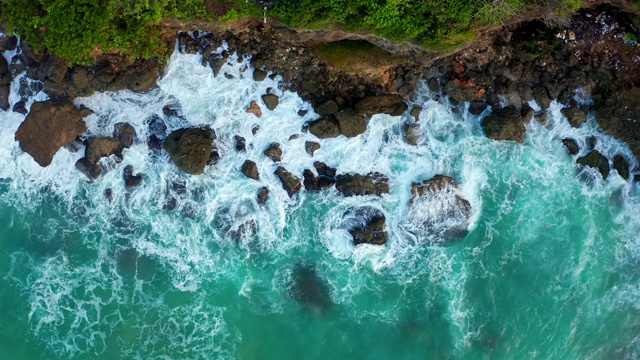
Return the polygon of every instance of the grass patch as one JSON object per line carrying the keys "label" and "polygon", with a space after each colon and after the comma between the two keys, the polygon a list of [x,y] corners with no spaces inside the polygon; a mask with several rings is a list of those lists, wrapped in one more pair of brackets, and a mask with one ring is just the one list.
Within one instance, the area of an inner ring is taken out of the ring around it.
{"label": "grass patch", "polygon": [[367,41],[351,40],[343,40],[322,44],[317,46],[316,51],[320,59],[332,66],[336,68],[348,71],[357,71],[369,68],[380,68],[397,64],[402,61],[386,51]]}

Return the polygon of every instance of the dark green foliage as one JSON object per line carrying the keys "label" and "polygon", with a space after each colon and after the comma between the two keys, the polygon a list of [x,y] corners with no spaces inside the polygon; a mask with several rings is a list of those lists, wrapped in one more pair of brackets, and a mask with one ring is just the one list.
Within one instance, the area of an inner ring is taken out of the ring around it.
{"label": "dark green foliage", "polygon": [[189,0],[185,1],[173,0],[3,0],[2,18],[13,26],[18,34],[27,38],[29,43],[36,47],[46,46],[49,51],[74,63],[88,62],[97,51],[108,52],[116,49],[138,58],[148,58],[161,55],[164,51],[164,45],[160,39],[161,28],[157,25],[163,17],[170,16],[186,17],[203,13],[203,0]]}

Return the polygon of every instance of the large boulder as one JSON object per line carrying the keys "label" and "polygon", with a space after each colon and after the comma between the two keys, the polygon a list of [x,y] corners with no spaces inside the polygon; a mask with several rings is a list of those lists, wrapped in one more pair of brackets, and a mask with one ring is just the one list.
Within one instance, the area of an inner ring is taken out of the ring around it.
{"label": "large boulder", "polygon": [[592,150],[586,155],[577,159],[576,162],[583,166],[588,166],[597,169],[601,173],[603,180],[607,180],[610,170],[608,159],[603,155],[596,150]]}
{"label": "large boulder", "polygon": [[121,157],[121,153],[122,147],[121,143],[117,139],[110,137],[97,137],[88,139],[88,143],[85,152],[85,156],[89,162],[93,164],[97,163],[100,159],[104,157],[108,157],[114,154],[119,157]]}
{"label": "large boulder", "polygon": [[126,148],[130,148],[133,144],[134,140],[135,140],[136,132],[133,126],[127,123],[120,122],[114,125],[114,137],[121,143],[122,147]]}
{"label": "large boulder", "polygon": [[376,208],[368,206],[364,206],[355,210],[353,214],[354,222],[348,230],[353,238],[354,245],[365,244],[383,245],[387,242],[388,236],[385,228],[386,224],[386,220],[383,212]]}
{"label": "large boulder", "polygon": [[280,145],[277,143],[271,143],[268,148],[264,151],[264,155],[265,155],[270,158],[273,162],[280,162],[282,157],[282,151]]}
{"label": "large boulder", "polygon": [[528,120],[522,117],[521,114],[514,105],[509,105],[500,109],[494,109],[490,115],[485,118],[482,123],[485,133],[487,137],[496,140],[509,140],[523,143],[525,139],[525,124]]}
{"label": "large boulder", "polygon": [[402,115],[408,108],[401,95],[396,94],[388,94],[384,95],[367,97],[357,103],[355,107],[356,112],[361,113],[369,117],[375,114],[383,113],[394,116]]}
{"label": "large boulder", "polygon": [[331,117],[325,117],[317,120],[309,124],[309,132],[319,138],[319,139],[334,138],[341,134],[339,123]]}
{"label": "large boulder", "polygon": [[359,135],[363,133],[367,130],[367,117],[361,113],[358,113],[351,109],[347,109],[335,115],[339,125],[340,132],[347,137],[354,137]]}
{"label": "large boulder", "polygon": [[69,100],[50,100],[42,102],[34,103],[24,122],[20,126],[14,138],[19,142],[22,149],[33,157],[36,162],[41,166],[45,167],[49,165],[58,149],[64,145],[72,141],[79,135],[85,132],[87,128],[83,120],[84,117],[88,116],[91,112],[87,110],[78,110]]}
{"label": "large boulder", "polygon": [[389,192],[389,188],[388,179],[379,173],[370,173],[365,175],[350,173],[348,174],[343,174],[336,176],[336,189],[345,196],[377,195],[378,196]]}
{"label": "large boulder", "polygon": [[296,193],[300,191],[301,187],[301,183],[299,179],[294,176],[280,165],[275,172],[275,174],[281,182],[284,190],[288,193],[289,197],[293,197]]}
{"label": "large boulder", "polygon": [[278,96],[271,94],[265,94],[267,95],[262,95],[262,99],[268,109],[272,111],[279,105],[279,100]]}
{"label": "large boulder", "polygon": [[164,147],[172,160],[180,169],[187,173],[194,175],[203,174],[207,163],[212,153],[214,136],[211,130],[199,128],[186,128],[173,131],[168,135],[164,142]]}

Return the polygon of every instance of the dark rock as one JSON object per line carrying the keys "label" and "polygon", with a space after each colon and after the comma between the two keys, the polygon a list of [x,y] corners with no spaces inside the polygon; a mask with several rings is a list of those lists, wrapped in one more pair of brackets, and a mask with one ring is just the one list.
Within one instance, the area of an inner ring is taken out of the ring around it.
{"label": "dark rock", "polygon": [[227,51],[223,51],[220,55],[214,55],[209,58],[209,65],[212,69],[215,76],[218,76],[220,73],[222,68],[226,63],[229,57],[229,53]]}
{"label": "dark rock", "polygon": [[26,110],[26,105],[24,100],[20,100],[14,104],[13,111],[21,114],[26,115],[28,112],[27,108]]}
{"label": "dark rock", "polygon": [[54,56],[47,55],[40,64],[39,69],[39,80],[44,81],[48,79],[49,80],[56,84],[60,84],[63,80],[67,73],[68,69],[68,65],[66,60],[58,57]]}
{"label": "dark rock", "polygon": [[587,155],[577,159],[576,162],[583,166],[588,166],[596,169],[601,173],[603,180],[607,180],[610,169],[608,159],[596,150],[591,150]]}
{"label": "dark rock", "polygon": [[10,87],[7,85],[0,85],[0,110],[4,111],[9,110],[10,106],[9,95],[10,97]]}
{"label": "dark rock", "polygon": [[312,171],[308,169],[305,169],[303,173],[303,179],[304,177],[303,184],[304,186],[307,191],[320,191],[322,188],[319,183],[318,179]]}
{"label": "dark rock", "polygon": [[259,180],[259,174],[256,163],[250,160],[246,160],[243,164],[241,170],[244,175],[250,178],[255,180]]}
{"label": "dark rock", "polygon": [[77,153],[80,149],[84,147],[84,143],[79,137],[64,145],[63,147],[69,151],[73,153]]}
{"label": "dark rock", "polygon": [[333,100],[329,100],[316,108],[316,112],[321,115],[330,115],[334,114],[338,112],[338,107],[337,103]]}
{"label": "dark rock", "polygon": [[578,106],[572,106],[570,107],[566,107],[561,110],[562,114],[566,117],[568,121],[571,126],[577,128],[587,120],[587,116],[585,112],[581,110]]}
{"label": "dark rock", "polygon": [[165,202],[163,205],[163,210],[170,211],[174,210],[177,206],[177,199],[172,197],[166,201]]}
{"label": "dark rock", "polygon": [[439,82],[437,78],[430,78],[427,82],[428,88],[433,92],[439,92],[440,90],[440,86]]}
{"label": "dark rock", "polygon": [[275,172],[275,174],[281,182],[284,190],[288,193],[289,197],[293,197],[296,193],[300,191],[301,187],[301,181],[295,177],[280,165]]}
{"label": "dark rock", "polygon": [[255,135],[256,135],[260,128],[261,127],[257,125],[253,127],[252,130],[252,134]]}
{"label": "dark rock", "polygon": [[[432,178],[419,183],[413,183],[411,191],[412,195],[412,202],[418,197],[422,197],[428,194],[434,194],[443,192],[448,189],[458,189],[458,184],[452,177],[440,175],[437,175]],[[455,206],[459,208],[464,209],[465,213],[470,214],[471,206],[467,200],[457,195],[455,197]]]}
{"label": "dark rock", "polygon": [[308,111],[306,110],[300,110],[296,113],[301,117],[302,117],[306,115]]}
{"label": "dark rock", "polygon": [[131,190],[140,186],[143,180],[143,176],[140,174],[134,175],[133,172],[133,166],[131,165],[127,165],[123,170],[123,178],[125,185],[126,190]]}
{"label": "dark rock", "polygon": [[629,178],[629,165],[626,159],[623,155],[618,154],[614,156],[613,161],[613,168],[617,171],[620,176],[626,180],[630,179]]}
{"label": "dark rock", "polygon": [[337,169],[330,167],[324,163],[319,161],[315,161],[313,165],[319,175],[322,176],[330,178],[335,178],[337,171]]}
{"label": "dark rock", "polygon": [[3,75],[7,73],[9,69],[9,66],[7,60],[3,57],[5,56],[0,56],[0,75]]}
{"label": "dark rock", "polygon": [[150,150],[158,151],[162,150],[163,144],[162,140],[158,138],[155,134],[151,134],[147,143],[149,151]]}
{"label": "dark rock", "polygon": [[106,199],[108,203],[110,203],[112,202],[114,198],[113,191],[111,188],[106,188],[104,192],[105,199]]}
{"label": "dark rock", "polygon": [[268,109],[272,111],[277,107],[279,103],[279,99],[278,96],[271,94],[265,94],[267,95],[262,95],[262,99]]}
{"label": "dark rock", "polygon": [[15,35],[11,36],[6,35],[1,37],[0,38],[0,52],[16,50],[18,42],[18,38]]}
{"label": "dark rock", "polygon": [[343,174],[336,176],[336,189],[345,196],[352,196],[375,195],[380,196],[389,192],[389,188],[388,179],[379,173],[370,173],[366,175],[356,174],[351,173],[349,174]]}
{"label": "dark rock", "polygon": [[337,121],[330,117],[325,117],[310,123],[309,126],[309,132],[321,139],[338,137],[341,133],[339,125]]}
{"label": "dark rock", "polygon": [[597,122],[606,132],[619,139],[627,143],[636,158],[640,158],[640,100],[640,87],[632,87],[632,88],[614,92],[606,101],[602,107],[598,110],[597,116]]}
{"label": "dark rock", "polygon": [[356,220],[356,224],[347,231],[353,236],[354,245],[365,244],[383,245],[386,244],[388,236],[385,229],[386,225],[386,220],[383,212],[376,208],[368,206],[356,209],[353,215]]}
{"label": "dark rock", "polygon": [[305,144],[305,150],[309,155],[313,156],[313,155],[321,146],[319,143],[311,141],[306,141]]}
{"label": "dark rock", "polygon": [[156,115],[154,115],[144,121],[147,124],[149,133],[155,136],[160,139],[164,139],[166,136],[167,126],[163,119]]}
{"label": "dark rock", "polygon": [[363,133],[367,130],[367,119],[363,114],[357,113],[351,109],[348,109],[339,113],[335,116],[338,122],[339,128],[341,133],[347,137],[351,138],[359,135]]}
{"label": "dark rock", "polygon": [[371,115],[383,113],[395,116],[402,115],[408,108],[403,99],[402,96],[395,94],[388,94],[372,97],[368,97],[358,102],[355,106],[356,111],[370,117]]}
{"label": "dark rock", "polygon": [[562,140],[563,145],[565,146],[570,155],[575,155],[579,153],[579,147],[576,141],[572,139],[566,138]]}
{"label": "dark rock", "polygon": [[218,150],[216,146],[212,145],[212,149],[206,163],[207,166],[212,166],[218,163],[221,158],[221,157]]}
{"label": "dark rock", "polygon": [[482,125],[485,131],[486,137],[496,140],[509,140],[523,143],[525,139],[525,122],[522,118],[519,112],[514,105],[510,105],[504,108],[493,110],[493,112],[483,120]]}
{"label": "dark rock", "polygon": [[104,157],[108,157],[115,154],[116,156],[121,157],[121,153],[122,145],[117,139],[109,137],[96,137],[88,139],[88,143],[85,152],[85,156],[89,162],[93,164],[97,163],[100,159]]}
{"label": "dark rock", "polygon": [[473,115],[480,115],[488,107],[486,102],[482,101],[474,101],[470,104],[468,112],[472,114]]}
{"label": "dark rock", "polygon": [[164,147],[172,160],[180,169],[190,174],[195,175],[204,173],[205,167],[212,153],[214,137],[212,131],[207,129],[193,128],[187,128],[174,131],[165,139]]}
{"label": "dark rock", "polygon": [[413,107],[410,113],[410,114],[414,119],[417,123],[419,121],[419,117],[422,110],[422,108],[420,107]]}
{"label": "dark rock", "polygon": [[262,187],[258,190],[257,199],[258,204],[263,205],[265,204],[268,199],[269,193],[270,192],[268,188],[269,187]]}
{"label": "dark rock", "polygon": [[237,135],[235,135],[234,138],[234,146],[237,152],[244,152],[246,149],[246,141],[244,137]]}
{"label": "dark rock", "polygon": [[100,177],[104,169],[98,164],[92,163],[84,157],[76,161],[75,167],[84,174],[89,180],[93,181]]}
{"label": "dark rock", "polygon": [[136,132],[133,126],[127,123],[120,122],[114,125],[114,131],[113,136],[121,143],[122,147],[126,148],[130,148],[133,144],[136,136]]}
{"label": "dark rock", "polygon": [[253,73],[253,79],[256,81],[262,81],[266,78],[268,73],[265,71],[260,70],[256,69]]}
{"label": "dark rock", "polygon": [[90,73],[87,69],[80,67],[74,67],[71,74],[71,80],[73,84],[79,89],[88,89],[91,85],[91,80]]}
{"label": "dark rock", "polygon": [[330,291],[327,284],[317,273],[315,268],[307,265],[297,264],[292,271],[291,283],[289,289],[290,296],[296,301],[302,305],[321,312],[327,311],[333,304],[330,295]]}
{"label": "dark rock", "polygon": [[22,149],[31,155],[40,166],[48,166],[59,148],[73,140],[79,135],[86,131],[86,125],[82,119],[91,113],[86,110],[78,110],[69,100],[47,100],[49,101],[34,103],[29,113],[16,132],[15,139],[19,142]]}
{"label": "dark rock", "polygon": [[280,162],[281,160],[282,155],[282,151],[279,144],[277,143],[273,143],[269,145],[269,147],[264,151],[264,155],[265,155],[275,162]]}

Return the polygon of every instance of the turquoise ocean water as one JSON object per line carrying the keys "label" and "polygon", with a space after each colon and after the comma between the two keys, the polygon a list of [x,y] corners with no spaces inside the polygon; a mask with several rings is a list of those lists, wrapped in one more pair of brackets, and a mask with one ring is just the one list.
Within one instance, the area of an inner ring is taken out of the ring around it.
{"label": "turquoise ocean water", "polygon": [[[530,122],[524,145],[487,139],[479,126],[481,118],[457,112],[423,88],[411,105],[421,106],[419,146],[406,145],[401,131],[409,116],[374,115],[366,133],[352,139],[326,139],[313,157],[304,152],[304,143],[314,136],[300,131],[304,123],[318,117],[296,94],[282,90],[277,78],[254,83],[249,62],[232,56],[223,71],[234,77],[214,76],[198,55],[174,54],[157,89],[144,95],[130,92],[100,93],[74,101],[95,111],[87,120],[89,135],[110,135],[116,122],[127,121],[135,127],[140,140],[150,134],[147,120],[168,105],[181,108],[181,115],[166,120],[169,129],[206,124],[215,129],[221,160],[200,176],[182,175],[164,154],[152,154],[143,140],[126,150],[122,164],[106,159],[103,165],[111,170],[91,184],[73,166],[83,153],[60,149],[49,168],[40,168],[12,138],[24,115],[0,111],[0,357],[7,359],[342,359],[640,359],[640,200],[638,186],[613,172],[606,183],[592,170],[578,169],[560,141],[571,136],[584,146],[586,136],[597,136],[597,147],[603,154],[630,153],[625,145],[601,133],[592,120],[577,130],[570,127],[554,102],[544,123]],[[391,194],[380,197],[341,197],[333,188],[317,194],[303,191],[290,200],[273,174],[276,165],[261,153],[272,141],[282,144],[284,167],[299,176],[318,159],[344,173],[379,171],[391,179]],[[451,198],[437,196],[410,204],[411,184],[438,174],[453,176],[461,186],[456,194],[470,201],[473,211],[465,238],[448,242],[439,230],[465,221],[441,215]],[[352,245],[347,229],[351,209],[365,204],[384,211],[389,240],[386,246]],[[280,106],[258,118],[244,110],[270,88],[280,97]],[[142,187],[126,192],[121,170],[129,164],[145,175]],[[239,170],[245,159],[256,161],[262,180],[247,179]],[[256,204],[256,191],[266,185],[272,191],[266,206]],[[234,134],[247,138],[246,154],[234,150]],[[162,207],[173,196],[178,206],[170,212]],[[113,201],[105,199],[105,189],[112,189]],[[303,118],[296,114],[299,109],[310,110]]]}

